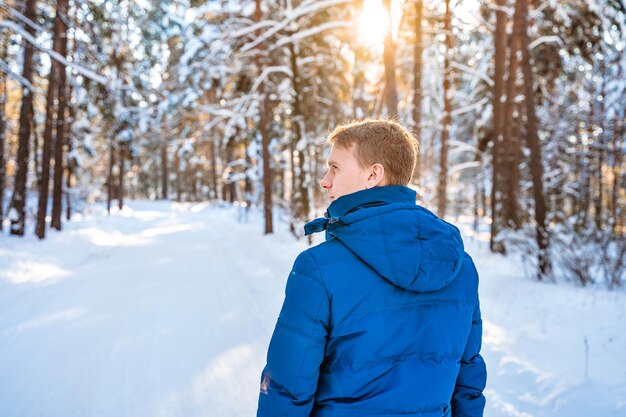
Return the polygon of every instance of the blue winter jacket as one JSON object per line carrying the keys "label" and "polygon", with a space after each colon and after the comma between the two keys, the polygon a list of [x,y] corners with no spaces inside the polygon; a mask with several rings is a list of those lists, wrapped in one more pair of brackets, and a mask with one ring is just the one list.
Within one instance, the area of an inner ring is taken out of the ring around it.
{"label": "blue winter jacket", "polygon": [[472,260],[465,252],[458,229],[415,203],[415,192],[403,186],[387,186],[361,191],[341,197],[331,204],[325,218],[315,220],[305,226],[307,233],[326,229],[326,241],[301,253],[296,260],[287,282],[285,299],[268,349],[267,364],[262,373],[257,417],[335,417],[482,416],[485,402],[482,392],[486,382],[486,368],[480,353],[482,330],[478,296],[478,276]]}

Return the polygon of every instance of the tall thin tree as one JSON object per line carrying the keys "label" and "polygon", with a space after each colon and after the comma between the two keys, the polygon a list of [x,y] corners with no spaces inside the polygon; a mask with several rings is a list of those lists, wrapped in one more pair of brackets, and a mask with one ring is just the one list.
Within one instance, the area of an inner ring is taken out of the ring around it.
{"label": "tall thin tree", "polygon": [[169,134],[169,129],[167,119],[167,114],[163,114],[160,126],[161,126],[160,133],[161,133],[160,137],[161,141],[160,149],[161,163],[161,199],[166,200],[169,198],[168,192],[169,178],[168,152]]}
{"label": "tall thin tree", "polygon": [[[264,233],[269,234],[273,233],[273,217],[272,213],[273,209],[272,196],[272,178],[269,147],[270,138],[269,137],[270,133],[268,124],[269,120],[270,107],[269,96],[266,90],[265,82],[261,82],[258,90],[261,97],[260,111],[259,130],[261,134],[262,144],[263,174],[264,200],[264,218],[265,222]],[[261,0],[255,0],[254,22],[260,22],[261,18]],[[263,69],[263,61],[260,54],[257,58],[257,70],[260,76]]]}
{"label": "tall thin tree", "polygon": [[[422,34],[423,6],[422,0],[417,0],[414,2],[415,6],[414,33],[415,33],[414,58],[413,75],[413,107],[412,111],[413,123],[413,132],[419,141],[421,134],[421,106],[423,93],[422,90],[422,68],[423,38]],[[418,158],[414,172],[414,180],[418,185],[420,182],[420,157],[418,152]]]}
{"label": "tall thin tree", "polygon": [[125,183],[125,163],[127,156],[127,142],[123,141],[119,143],[119,166],[118,189],[118,207],[121,211],[124,205]]}
{"label": "tall thin tree", "polygon": [[[66,123],[65,115],[67,98],[66,85],[66,68],[62,63],[59,67],[59,73],[57,90],[58,100],[58,106],[56,124],[56,136],[54,144],[54,161],[53,194],[51,226],[57,230],[61,230],[61,217],[62,209],[64,158],[65,133]],[[65,58],[67,54],[67,22],[69,21],[67,0],[59,0],[57,4],[57,16],[61,16],[60,20],[62,25],[59,42],[60,42],[60,54]]]}
{"label": "tall thin tree", "polygon": [[514,127],[516,123],[514,119],[514,112],[517,87],[518,61],[518,52],[520,48],[522,25],[518,4],[516,4],[514,17],[512,34],[509,38],[509,53],[508,76],[506,80],[506,100],[504,104],[501,149],[502,162],[507,169],[501,171],[503,209],[504,227],[519,228],[518,204],[519,174],[519,166],[517,160],[520,150],[519,142],[514,136]]}
{"label": "tall thin tree", "polygon": [[[53,127],[56,115],[56,111],[55,98],[57,90],[58,80],[61,65],[54,58],[51,62],[46,100],[46,116],[43,139],[41,168],[42,173],[37,215],[36,234],[40,239],[45,238],[45,231],[49,192],[50,169],[50,165],[52,146],[52,139]],[[58,0],[55,18],[53,42],[53,50],[60,55],[61,51],[61,37],[66,29],[65,17],[62,10],[67,10],[67,6],[68,0]]]}
{"label": "tall thin tree", "polygon": [[[28,171],[28,165],[30,150],[31,122],[33,118],[33,92],[29,86],[22,85],[22,100],[20,110],[18,140],[17,163],[17,170],[14,185],[14,190],[11,201],[11,207],[15,212],[16,217],[11,217],[10,229],[10,233],[16,235],[24,236],[25,222],[26,190]],[[34,48],[26,38],[23,41],[24,48],[22,78],[27,82],[32,84],[33,76],[33,62]],[[24,17],[31,21],[36,21],[36,0],[27,0],[25,6],[25,10]],[[35,28],[30,25],[26,25],[25,29],[33,38],[35,34]]]}
{"label": "tall thin tree", "polygon": [[[296,176],[296,186],[292,193],[294,197],[293,205],[294,215],[295,219],[302,221],[306,220],[310,210],[309,194],[307,180],[306,157],[307,159],[306,144],[300,143],[303,139],[304,119],[301,101],[301,83],[298,64],[298,45],[293,42],[288,45],[290,63],[292,88],[294,92],[292,118],[292,122],[294,135],[293,140],[293,148],[298,156],[298,161],[297,170],[292,175]],[[295,226],[292,222],[291,229],[295,233]]]}
{"label": "tall thin tree", "polygon": [[398,112],[398,98],[396,82],[395,43],[393,37],[393,29],[392,24],[393,20],[391,14],[391,0],[384,0],[383,3],[386,11],[387,27],[384,40],[384,48],[383,55],[385,78],[385,104],[386,102],[387,115],[392,118],[397,118]]}
{"label": "tall thin tree", "polygon": [[[364,118],[367,112],[367,103],[364,96],[365,78],[365,69],[366,67],[364,63],[366,50],[367,48],[359,42],[357,37],[355,37],[356,42],[353,45],[354,59],[352,67],[352,112],[354,118]],[[354,0],[354,8],[357,12],[362,10],[363,6],[363,0]]]}
{"label": "tall thin tree", "polygon": [[[130,139],[125,134],[122,141],[118,141],[118,148],[119,154],[118,161],[119,165],[118,188],[118,207],[121,211],[124,205],[125,183],[126,168],[125,164],[128,153],[128,142]],[[126,107],[126,86],[122,87],[120,100],[123,107]],[[125,118],[123,125],[126,132],[130,127],[130,123]]]}
{"label": "tall thin tree", "polygon": [[550,272],[551,266],[548,250],[549,246],[549,238],[546,219],[546,208],[543,178],[543,170],[542,153],[538,135],[538,125],[534,100],[534,76],[532,70],[529,45],[528,26],[528,7],[527,0],[518,0],[522,32],[521,34],[522,68],[524,76],[525,102],[527,122],[526,131],[531,160],[530,161],[533,190],[536,230],[536,236],[538,248],[538,276],[540,280]]}
{"label": "tall thin tree", "polygon": [[115,150],[114,141],[113,137],[108,139],[109,162],[108,166],[107,185],[107,213],[111,215],[111,207],[113,198],[114,187],[113,189],[114,179]]}
{"label": "tall thin tree", "polygon": [[72,125],[76,117],[76,108],[71,104],[73,89],[73,84],[70,82],[67,94],[67,101],[69,104],[69,118],[67,126],[68,135],[67,146],[67,153],[68,159],[66,165],[66,190],[65,194],[66,198],[66,220],[70,221],[72,210],[72,197],[71,199],[72,191],[72,178],[73,178],[76,166],[76,161],[74,157],[69,158],[73,153],[73,141],[69,136],[72,129]]}
{"label": "tall thin tree", "polygon": [[[76,118],[76,108],[72,103],[73,87],[73,83],[69,81],[66,95],[67,99],[66,102],[69,113],[69,119],[67,122],[67,151],[66,174],[66,187],[65,191],[66,203],[66,219],[68,222],[71,218],[72,208],[71,187],[72,189],[72,179],[74,175],[77,163],[76,159],[73,156],[73,141],[71,136],[72,126]],[[71,54],[72,58],[76,56],[77,48],[78,45],[75,37],[72,42]],[[77,17],[75,12],[73,17],[74,27],[76,27]]]}
{"label": "tall thin tree", "polygon": [[211,196],[211,199],[218,199],[217,173],[217,157],[216,153],[217,153],[215,144],[215,140],[209,137],[209,150],[210,156],[209,160],[210,164],[209,170],[210,174]]}
{"label": "tall thin tree", "polygon": [[[5,73],[0,70],[0,234],[3,233],[4,213],[4,202],[5,186],[6,166],[5,148],[6,136],[6,113],[7,91],[7,85]],[[0,46],[0,60],[6,61],[7,47],[6,43],[3,42]]]}
{"label": "tall thin tree", "polygon": [[451,81],[450,83],[451,73],[450,57],[452,46],[452,39],[451,16],[450,1],[446,0],[445,5],[444,25],[445,39],[444,65],[443,84],[443,94],[444,112],[442,122],[440,160],[440,166],[438,184],[437,200],[438,206],[438,214],[442,219],[445,215],[447,202],[447,181],[448,149],[449,133],[451,122]]}
{"label": "tall thin tree", "polygon": [[[624,208],[618,209],[618,205],[620,190],[620,184],[623,154],[624,144],[625,123],[624,116],[624,107],[620,112],[616,112],[613,119],[612,136],[612,171],[613,175],[612,188],[610,202],[610,208],[612,223],[612,231],[615,233],[623,225],[622,218],[625,212]],[[617,77],[619,81],[623,76],[623,65],[618,64]],[[622,62],[622,58],[623,50],[618,55],[618,63]]]}
{"label": "tall thin tree", "polygon": [[497,242],[497,236],[500,228],[501,204],[500,206],[502,188],[501,184],[501,164],[502,135],[504,114],[503,99],[505,88],[504,79],[505,81],[506,49],[507,42],[506,27],[507,22],[506,11],[506,0],[495,0],[496,6],[495,10],[496,16],[496,24],[494,34],[494,76],[493,99],[492,106],[493,110],[492,149],[492,170],[491,193],[491,220],[490,249],[495,252],[504,252],[504,246]]}
{"label": "tall thin tree", "polygon": [[606,135],[606,83],[607,79],[605,58],[601,61],[599,71],[602,78],[601,89],[599,97],[594,99],[599,101],[599,112],[597,124],[600,128],[596,141],[597,143],[595,147],[596,151],[597,166],[595,174],[596,180],[597,190],[594,197],[594,218],[597,229],[602,230],[604,226],[604,196],[605,192],[604,185],[604,177],[605,151],[607,146]]}

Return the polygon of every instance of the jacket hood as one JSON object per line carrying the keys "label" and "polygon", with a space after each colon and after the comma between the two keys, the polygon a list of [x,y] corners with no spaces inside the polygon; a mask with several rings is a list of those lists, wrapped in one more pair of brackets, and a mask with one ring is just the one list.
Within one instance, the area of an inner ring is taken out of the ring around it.
{"label": "jacket hood", "polygon": [[325,217],[311,221],[305,225],[305,233],[309,234],[326,229],[326,240],[335,238],[377,273],[396,286],[418,292],[436,291],[448,285],[457,275],[461,267],[464,254],[463,244],[458,228],[440,219],[430,211],[415,204],[416,193],[407,187],[399,186],[385,186],[372,188],[340,197],[330,205]]}

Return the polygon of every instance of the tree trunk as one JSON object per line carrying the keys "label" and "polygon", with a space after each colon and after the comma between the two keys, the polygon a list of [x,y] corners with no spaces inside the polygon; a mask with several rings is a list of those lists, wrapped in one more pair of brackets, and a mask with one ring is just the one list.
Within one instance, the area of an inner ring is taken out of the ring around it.
{"label": "tree trunk", "polygon": [[[624,210],[622,205],[620,210],[618,210],[618,205],[620,189],[620,184],[622,161],[622,154],[624,134],[624,108],[620,119],[620,112],[616,112],[613,121],[612,160],[612,168],[613,176],[611,198],[611,209],[612,229],[613,233],[621,229],[622,224],[621,220]],[[619,65],[618,69],[617,80],[622,79],[623,75],[623,66]],[[621,63],[621,52],[618,59]]]}
{"label": "tree trunk", "polygon": [[168,164],[168,126],[165,114],[162,116],[161,129],[162,138],[161,147],[161,199],[168,200],[169,169]]}
{"label": "tree trunk", "polygon": [[[55,60],[51,60],[48,88],[46,102],[46,116],[43,140],[41,168],[42,172],[37,217],[36,234],[40,240],[45,238],[46,217],[48,204],[50,172],[50,163],[52,147],[52,133],[56,114],[55,98],[60,70],[60,64]],[[62,34],[65,30],[64,18],[61,11],[67,0],[59,0],[57,7],[54,29],[53,46],[54,51],[61,54],[61,40]]]}
{"label": "tree trunk", "polygon": [[[517,231],[526,219],[519,217],[524,215],[524,212],[519,209],[520,205],[520,188],[521,176],[520,167],[523,157],[521,133],[522,127],[522,116],[523,112],[519,103],[516,103],[514,107],[514,111],[513,126],[511,141],[512,152],[511,155],[511,165],[513,168],[511,171],[511,177],[512,189],[511,194],[514,199],[513,203],[515,211],[515,215],[512,221],[513,226]],[[520,94],[521,85],[518,85],[516,95]]]}
{"label": "tree trunk", "polygon": [[269,146],[270,139],[267,124],[270,104],[266,93],[263,91],[263,96],[265,96],[261,109],[262,116],[260,121],[261,125],[262,141],[263,174],[264,196],[264,210],[265,226],[264,233],[269,234],[273,233],[272,202],[272,182]]}
{"label": "tree trunk", "polygon": [[[124,195],[126,191],[125,188],[126,161],[128,153],[129,145],[128,138],[126,137],[121,141],[118,140],[119,165],[118,190],[118,209],[122,211],[124,204]],[[123,84],[120,97],[121,105],[125,110],[126,106],[126,86]],[[124,123],[124,131],[130,129],[129,123]],[[118,67],[116,74],[120,75],[120,70]],[[123,75],[121,77],[123,80]]]}
{"label": "tree trunk", "polygon": [[485,214],[480,212],[480,207],[481,199],[483,192],[483,186],[482,175],[475,175],[474,189],[473,212],[474,217],[473,228],[474,231],[477,232],[479,228],[481,216]]}
{"label": "tree trunk", "polygon": [[444,99],[444,113],[442,123],[441,143],[440,164],[438,191],[438,216],[444,219],[447,205],[447,174],[448,152],[448,141],[449,131],[451,123],[450,80],[451,75],[450,66],[451,38],[451,20],[450,1],[446,0],[446,5],[444,21],[444,31],[446,35],[444,59],[443,89]]}
{"label": "tree trunk", "polygon": [[124,183],[125,175],[125,163],[126,157],[127,143],[122,141],[119,145],[119,167],[118,190],[118,208],[122,211],[124,204],[125,182]]}
{"label": "tree trunk", "polygon": [[595,171],[598,190],[595,195],[594,204],[595,223],[598,230],[602,230],[604,221],[603,216],[604,189],[603,178],[603,174],[604,156],[606,144],[605,137],[606,126],[605,122],[606,114],[606,108],[605,104],[606,100],[606,70],[603,60],[600,66],[600,72],[602,79],[602,83],[600,95],[602,99],[599,104],[600,108],[599,115],[600,120],[598,124],[600,124],[601,131],[598,136],[596,145],[598,165],[596,172]]}
{"label": "tree trunk", "polygon": [[603,230],[603,201],[604,193],[602,168],[604,164],[604,150],[603,133],[600,133],[598,137],[597,154],[598,165],[595,173],[596,175],[597,189],[595,193],[594,204],[594,218],[597,229],[599,230]]}
{"label": "tree trunk", "polygon": [[[5,187],[6,165],[5,148],[6,136],[6,110],[5,112],[7,97],[7,87],[6,78],[3,72],[0,71],[0,234],[3,234],[4,212],[4,201]],[[2,43],[0,53],[0,60],[6,61],[6,43]]]}
{"label": "tree trunk", "polygon": [[[270,108],[269,98],[266,90],[265,83],[261,83],[259,87],[259,94],[263,98],[260,107],[260,119],[259,126],[262,138],[263,179],[264,193],[264,216],[265,224],[264,233],[269,234],[273,233],[272,199],[272,184],[269,145],[270,140],[268,127]],[[254,21],[258,23],[261,19],[261,7],[260,0],[255,0],[255,6]],[[262,68],[263,64],[260,58],[257,61],[257,69],[259,76],[262,72]]]}
{"label": "tree trunk", "polygon": [[[581,178],[582,184],[581,191],[582,197],[580,225],[582,228],[586,227],[589,217],[591,204],[591,199],[592,195],[591,191],[592,187],[593,167],[592,168],[593,154],[591,145],[584,143],[581,139],[581,152],[584,152],[584,156],[581,160]],[[593,96],[590,103],[590,109],[587,122],[587,133],[589,138],[593,138],[593,128],[595,116],[595,99]]]}
{"label": "tree trunk", "polygon": [[[413,119],[413,132],[419,141],[421,138],[421,114],[422,92],[421,80],[422,76],[422,55],[423,51],[422,38],[422,23],[423,5],[421,0],[414,2],[416,14],[414,24],[415,41],[414,50],[413,85],[413,109],[412,113]],[[420,154],[418,151],[417,159],[413,175],[414,182],[419,185],[420,183]]]}
{"label": "tree trunk", "polygon": [[[292,72],[292,86],[294,90],[293,112],[292,123],[294,131],[293,143],[292,148],[298,152],[298,165],[296,187],[292,193],[296,198],[292,205],[295,220],[305,221],[309,215],[310,209],[308,186],[306,176],[306,160],[307,154],[306,149],[307,145],[300,142],[303,140],[304,118],[301,106],[300,79],[297,62],[297,52],[293,42],[289,44],[291,70]],[[295,232],[294,227],[292,223],[292,232]]]}
{"label": "tree trunk", "polygon": [[[582,200],[582,192],[580,189],[582,182],[582,173],[583,171],[581,154],[582,144],[582,139],[579,135],[575,135],[576,141],[573,145],[574,153],[574,166],[572,171],[575,185],[578,191],[574,193],[570,193],[570,203],[572,208],[572,212],[575,216],[575,220],[573,228],[574,232],[578,232],[580,223]],[[581,120],[576,120],[576,125],[580,124]]]}
{"label": "tree trunk", "polygon": [[109,167],[107,185],[107,213],[110,214],[111,207],[113,196],[113,170],[115,162],[115,151],[113,143],[113,139],[109,139]]}
{"label": "tree trunk", "polygon": [[501,152],[502,146],[501,142],[503,125],[503,109],[502,100],[504,92],[504,79],[506,59],[506,27],[507,19],[504,9],[506,6],[506,0],[496,0],[496,26],[494,34],[495,50],[495,55],[493,109],[493,131],[492,138],[493,142],[492,153],[492,178],[491,201],[491,220],[490,249],[494,252],[504,252],[504,246],[497,242],[497,237],[500,227],[500,194],[502,191],[502,187],[500,183],[501,167]]}
{"label": "tree trunk", "polygon": [[[77,162],[73,155],[73,142],[71,133],[73,124],[76,119],[76,108],[72,105],[73,87],[72,82],[69,82],[67,92],[67,98],[66,103],[69,113],[69,119],[67,122],[67,146],[66,169],[66,186],[65,190],[66,204],[66,220],[70,222],[72,213],[72,176],[73,178],[77,166]],[[75,59],[78,44],[75,38],[74,38],[72,43],[71,54],[72,59]],[[74,10],[73,19],[74,27],[77,26],[76,10]]]}
{"label": "tree trunk", "polygon": [[198,170],[199,166],[197,164],[193,164],[189,163],[188,168],[188,176],[190,183],[190,187],[191,201],[195,202],[199,201],[198,194],[198,188],[199,190],[198,183],[200,178],[198,175]]}
{"label": "tree trunk", "polygon": [[[71,157],[73,149],[73,143],[70,134],[71,134],[72,126],[75,120],[76,115],[74,106],[71,105],[73,90],[73,86],[70,81],[68,88],[67,95],[67,101],[69,104],[68,108],[69,112],[69,119],[67,123],[67,128],[68,138],[67,142],[68,146],[67,153],[68,156],[66,164],[66,188],[65,192],[66,200],[66,219],[68,222],[71,218],[72,208],[71,190],[72,184],[72,179],[76,165],[76,161]],[[76,47],[76,43],[74,40],[73,51],[72,55],[75,56]]]}
{"label": "tree trunk", "polygon": [[175,179],[176,193],[176,201],[180,203],[182,200],[181,201],[182,195],[181,183],[180,162],[180,149],[181,148],[177,149],[174,158],[174,165],[175,173],[176,181]]}
{"label": "tree trunk", "polygon": [[[297,177],[296,161],[295,159],[296,151],[295,140],[291,140],[289,144],[289,158],[290,180],[290,186],[289,195],[285,195],[285,200],[288,201],[291,207],[295,207],[295,196],[297,187],[296,183]],[[288,189],[285,185],[284,190]]]}
{"label": "tree trunk", "polygon": [[[63,149],[65,142],[65,120],[66,98],[66,67],[63,65],[59,65],[58,90],[58,105],[56,127],[54,176],[53,183],[53,196],[51,226],[57,230],[61,230],[62,197],[63,195]],[[60,54],[65,58],[67,54],[67,27],[66,23],[68,20],[68,0],[58,0],[57,5],[57,14],[56,19],[61,22],[61,29],[59,41],[60,43]]]}
{"label": "tree trunk", "polygon": [[41,187],[41,170],[40,163],[41,153],[39,149],[40,147],[40,143],[35,117],[34,109],[31,109],[31,113],[33,116],[31,120],[31,130],[33,138],[33,160],[34,170],[36,178],[36,187],[38,191]]}
{"label": "tree trunk", "polygon": [[244,191],[245,195],[246,211],[247,211],[251,208],[253,191],[252,185],[253,181],[249,174],[252,167],[252,159],[249,153],[249,140],[246,140],[244,144],[245,166],[245,184]]}
{"label": "tree trunk", "polygon": [[231,163],[234,159],[234,136],[232,136],[227,139],[225,146],[225,162],[226,170],[228,174],[224,180],[225,183],[223,187],[223,200],[231,203],[235,203],[236,192],[234,182],[232,179],[234,174],[232,168]]}
{"label": "tree trunk", "polygon": [[386,94],[385,95],[385,99],[387,111],[387,115],[392,118],[397,118],[398,113],[397,109],[398,99],[396,84],[396,79],[395,46],[393,38],[393,33],[390,0],[385,0],[383,1],[387,14],[386,18],[388,22],[387,32],[385,35],[383,57],[384,62]]}
{"label": "tree trunk", "polygon": [[210,140],[209,145],[210,143],[211,165],[210,171],[211,173],[211,184],[213,191],[212,198],[218,199],[217,176],[217,159],[216,155],[215,144],[213,140]]}
{"label": "tree trunk", "polygon": [[364,47],[355,44],[354,49],[353,83],[352,92],[353,118],[360,119],[365,117],[367,113],[367,104],[364,98],[365,70],[364,57],[363,59],[364,51]]}
{"label": "tree trunk", "polygon": [[535,206],[536,235],[539,252],[538,257],[539,272],[537,277],[541,280],[549,274],[551,268],[548,250],[549,246],[548,231],[546,221],[546,208],[544,192],[542,152],[538,136],[538,128],[534,100],[533,74],[530,60],[529,39],[527,31],[528,21],[528,11],[527,0],[516,0],[520,3],[520,16],[522,27],[521,46],[523,54],[522,67],[524,76],[525,100],[527,123],[527,139],[531,155],[530,165],[533,184],[533,194]]}
{"label": "tree trunk", "polygon": [[[33,118],[33,93],[27,87],[22,86],[22,100],[20,110],[18,140],[17,163],[17,171],[14,184],[14,190],[11,201],[11,206],[16,212],[17,218],[11,218],[10,229],[10,234],[24,236],[25,224],[26,182],[27,182],[30,138],[31,132],[31,121]],[[23,40],[24,49],[22,77],[32,84],[33,76],[33,62],[34,48],[27,40]],[[36,21],[36,0],[26,0],[25,13],[25,17],[31,21]],[[35,37],[35,29],[28,25],[24,28],[31,36]]]}
{"label": "tree trunk", "polygon": [[506,166],[506,170],[502,170],[502,196],[504,213],[504,227],[509,227],[517,230],[519,227],[519,222],[517,202],[517,190],[520,184],[515,184],[516,178],[519,182],[519,166],[515,162],[520,151],[518,141],[514,140],[514,122],[513,112],[515,107],[516,85],[518,69],[518,52],[520,45],[521,28],[520,11],[520,3],[516,2],[513,26],[513,32],[509,40],[510,47],[509,52],[508,78],[506,84],[506,101],[504,107],[504,120],[502,130],[502,143],[501,151],[503,165]]}
{"label": "tree trunk", "polygon": [[[68,222],[71,218],[72,208],[71,194],[72,182],[72,177],[74,173],[74,160],[68,160],[66,170],[66,188],[65,192],[66,202],[66,219]],[[72,155],[71,154],[73,150],[72,141],[68,139],[68,155]],[[72,97],[69,94],[68,97]],[[70,128],[67,132],[69,133]]]}
{"label": "tree trunk", "polygon": [[[354,53],[354,63],[352,71],[353,78],[352,93],[352,105],[353,117],[356,119],[361,119],[365,117],[367,112],[367,104],[364,98],[365,70],[364,58],[365,48],[357,42],[353,45]],[[363,4],[363,0],[354,0],[354,8],[357,10],[362,10]]]}

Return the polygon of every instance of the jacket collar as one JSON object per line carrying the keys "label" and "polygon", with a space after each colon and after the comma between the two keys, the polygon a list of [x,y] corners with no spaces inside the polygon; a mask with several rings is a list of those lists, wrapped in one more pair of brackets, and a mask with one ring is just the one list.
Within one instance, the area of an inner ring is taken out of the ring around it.
{"label": "jacket collar", "polygon": [[355,192],[341,197],[331,203],[326,212],[324,217],[313,220],[304,225],[305,235],[308,235],[326,230],[326,238],[329,239],[329,232],[328,227],[333,227],[341,223],[340,217],[345,215],[361,207],[381,205],[397,202],[412,203],[414,204],[416,199],[416,192],[408,187],[402,186],[382,186]]}
{"label": "jacket collar", "polygon": [[368,205],[379,205],[397,202],[411,203],[415,203],[416,199],[416,192],[405,186],[381,186],[355,192],[341,197],[332,202],[328,208],[327,213],[327,217],[338,217],[343,216],[351,212],[360,207]]}

